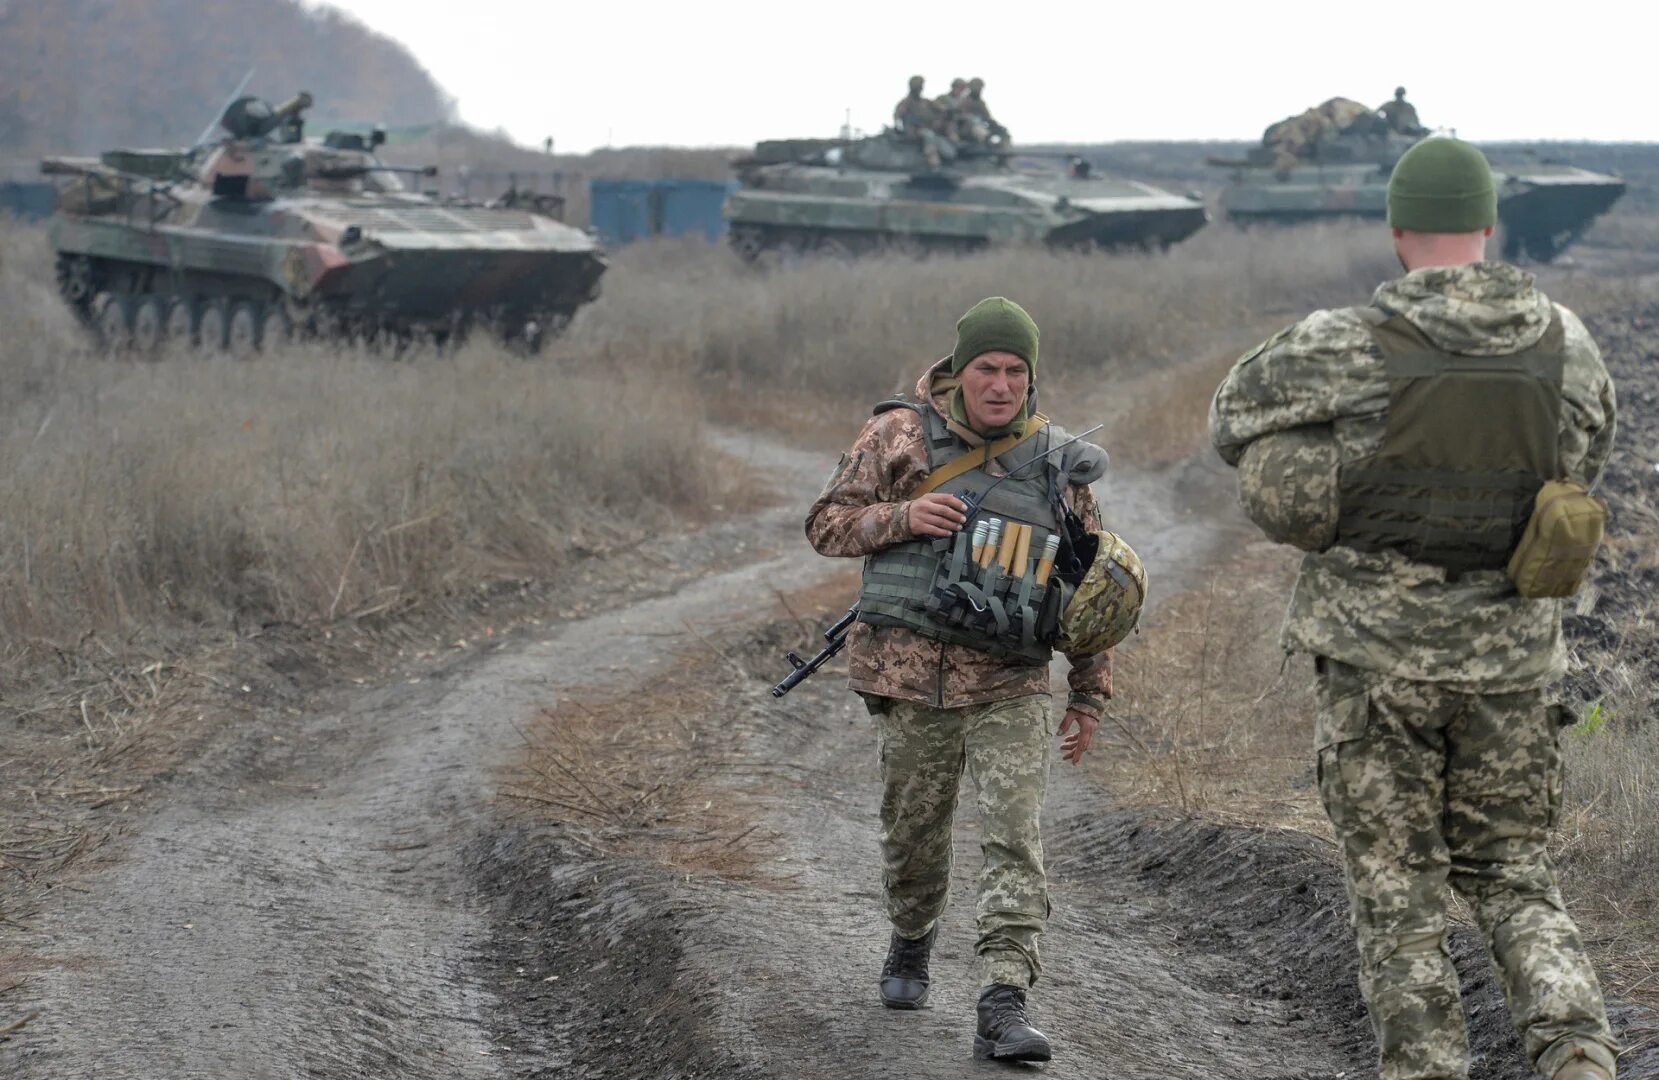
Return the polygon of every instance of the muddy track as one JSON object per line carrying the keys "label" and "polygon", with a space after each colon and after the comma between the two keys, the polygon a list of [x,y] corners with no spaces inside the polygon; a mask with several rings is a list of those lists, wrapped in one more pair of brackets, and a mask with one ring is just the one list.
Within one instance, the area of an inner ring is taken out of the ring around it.
{"label": "muddy track", "polygon": [[[772,622],[771,587],[799,588],[846,568],[813,558],[799,539],[800,506],[795,502],[727,527],[720,549],[742,543],[756,558],[650,599],[504,643],[389,685],[326,697],[302,717],[260,717],[227,736],[177,780],[169,804],[134,827],[117,860],[35,918],[38,933],[7,944],[35,973],[25,991],[40,1016],[0,1053],[0,1075],[35,1078],[440,1077],[954,1077],[1002,1070],[971,1063],[973,828],[960,829],[956,891],[939,949],[933,1008],[908,1016],[879,1009],[872,988],[885,939],[874,858],[874,753],[867,717],[828,676],[774,706],[760,681],[726,683],[711,716],[761,768],[730,771],[721,792],[753,817],[762,854],[744,875],[669,872],[650,860],[597,856],[556,826],[504,825],[494,801],[497,778],[522,748],[517,723],[568,694],[608,685],[621,694],[669,674],[676,651],[693,652],[706,631],[761,671],[800,631]],[[1057,766],[1047,828],[1056,902],[1036,1014],[1058,1044],[1051,1076],[1303,1078],[1367,1075],[1370,1039],[1355,995],[1340,885],[1316,841],[1112,810],[1110,796],[1075,770]],[[1217,539],[1209,504],[1225,501],[1224,479],[1204,465],[1107,483],[1104,500],[1173,592],[1175,567],[1200,567]],[[816,490],[827,462],[775,446],[749,444],[796,492]],[[1484,1077],[1523,1077],[1505,1028],[1480,1027]],[[1475,1011],[1492,1015],[1490,978],[1471,996]]]}

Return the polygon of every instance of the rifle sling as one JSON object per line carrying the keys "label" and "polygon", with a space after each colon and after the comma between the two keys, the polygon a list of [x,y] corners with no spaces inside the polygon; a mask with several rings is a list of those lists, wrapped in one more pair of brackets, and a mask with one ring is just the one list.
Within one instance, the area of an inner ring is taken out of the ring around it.
{"label": "rifle sling", "polygon": [[1025,432],[1019,436],[1008,435],[986,446],[983,455],[976,453],[964,454],[948,462],[929,474],[909,497],[914,499],[930,493],[951,480],[965,473],[988,463],[992,459],[1001,456],[1038,434],[1047,424],[1047,418],[1041,413],[1036,413],[1027,424]]}

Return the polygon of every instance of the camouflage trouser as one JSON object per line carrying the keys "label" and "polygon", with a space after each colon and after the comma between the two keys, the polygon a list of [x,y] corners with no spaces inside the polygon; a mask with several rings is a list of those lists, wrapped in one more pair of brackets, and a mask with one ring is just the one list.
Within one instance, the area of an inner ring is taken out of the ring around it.
{"label": "camouflage trouser", "polygon": [[1053,731],[1049,696],[1033,695],[978,706],[937,708],[889,699],[877,719],[883,791],[880,812],[887,914],[900,935],[922,937],[947,908],[952,860],[952,823],[964,766],[974,779],[984,861],[978,880],[977,950],[983,962],[984,982],[1030,987],[1040,971],[1038,944],[1049,909],[1038,821],[1046,793],[1049,748]]}
{"label": "camouflage trouser", "polygon": [[1385,677],[1322,658],[1316,736],[1320,791],[1344,855],[1351,908],[1361,959],[1361,987],[1379,1044],[1382,1080],[1465,1080],[1470,1065],[1458,979],[1448,953],[1445,885],[1449,882],[1469,904],[1496,967],[1528,1055],[1546,1078],[1575,1057],[1586,1057],[1612,1071],[1615,1048],[1596,977],[1565,907],[1545,847],[1561,798],[1560,724],[1543,691],[1495,695],[1458,693],[1429,683]]}

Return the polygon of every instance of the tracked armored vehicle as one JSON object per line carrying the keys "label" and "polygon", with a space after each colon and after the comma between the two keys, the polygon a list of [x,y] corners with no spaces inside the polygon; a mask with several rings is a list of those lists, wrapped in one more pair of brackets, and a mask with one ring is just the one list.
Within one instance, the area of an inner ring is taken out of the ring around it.
{"label": "tracked armored vehicle", "polygon": [[920,144],[890,132],[859,140],[783,140],[758,143],[753,155],[735,163],[740,184],[724,205],[732,246],[749,260],[769,251],[855,253],[890,246],[926,251],[965,251],[998,244],[1038,243],[1057,248],[1162,248],[1188,237],[1208,221],[1203,201],[1133,181],[1095,176],[1081,159],[1058,160],[1024,156],[1009,147],[962,146],[953,160],[930,168]]}
{"label": "tracked armored vehicle", "polygon": [[[1243,160],[1210,159],[1212,164],[1231,169],[1230,183],[1221,193],[1221,205],[1230,219],[1239,222],[1290,222],[1342,217],[1385,218],[1387,185],[1395,162],[1418,138],[1386,131],[1349,129],[1311,142],[1292,162],[1283,151],[1267,145],[1252,149]],[[1554,259],[1625,192],[1625,180],[1563,163],[1541,160],[1494,160],[1503,256],[1511,261],[1524,257],[1543,263]]]}
{"label": "tracked armored vehicle", "polygon": [[168,339],[244,353],[295,334],[355,340],[451,340],[473,328],[486,329],[510,343],[533,349],[596,295],[605,264],[595,242],[583,232],[530,209],[454,203],[407,190],[399,174],[431,175],[434,170],[390,167],[375,154],[384,137],[333,131],[321,140],[304,137],[302,117],[312,98],[303,93],[274,109],[255,98],[238,98],[222,116],[223,139],[188,151],[111,151],[96,159],[47,159],[43,171],[70,177],[48,230],[57,252],[57,276],[64,299],[112,345],[149,349]]}

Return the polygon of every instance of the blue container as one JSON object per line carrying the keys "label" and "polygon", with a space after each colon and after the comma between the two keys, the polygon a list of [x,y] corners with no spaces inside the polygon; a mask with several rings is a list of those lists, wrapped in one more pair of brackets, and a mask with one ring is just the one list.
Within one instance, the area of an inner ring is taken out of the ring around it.
{"label": "blue container", "polygon": [[0,213],[9,214],[23,220],[36,220],[51,216],[56,209],[57,197],[55,187],[49,182],[0,181]]}
{"label": "blue container", "polygon": [[590,182],[590,221],[607,245],[616,246],[644,238],[662,236],[700,235],[711,241],[718,241],[726,231],[721,209],[727,195],[736,185],[731,182],[679,179],[633,180],[596,179]]}

